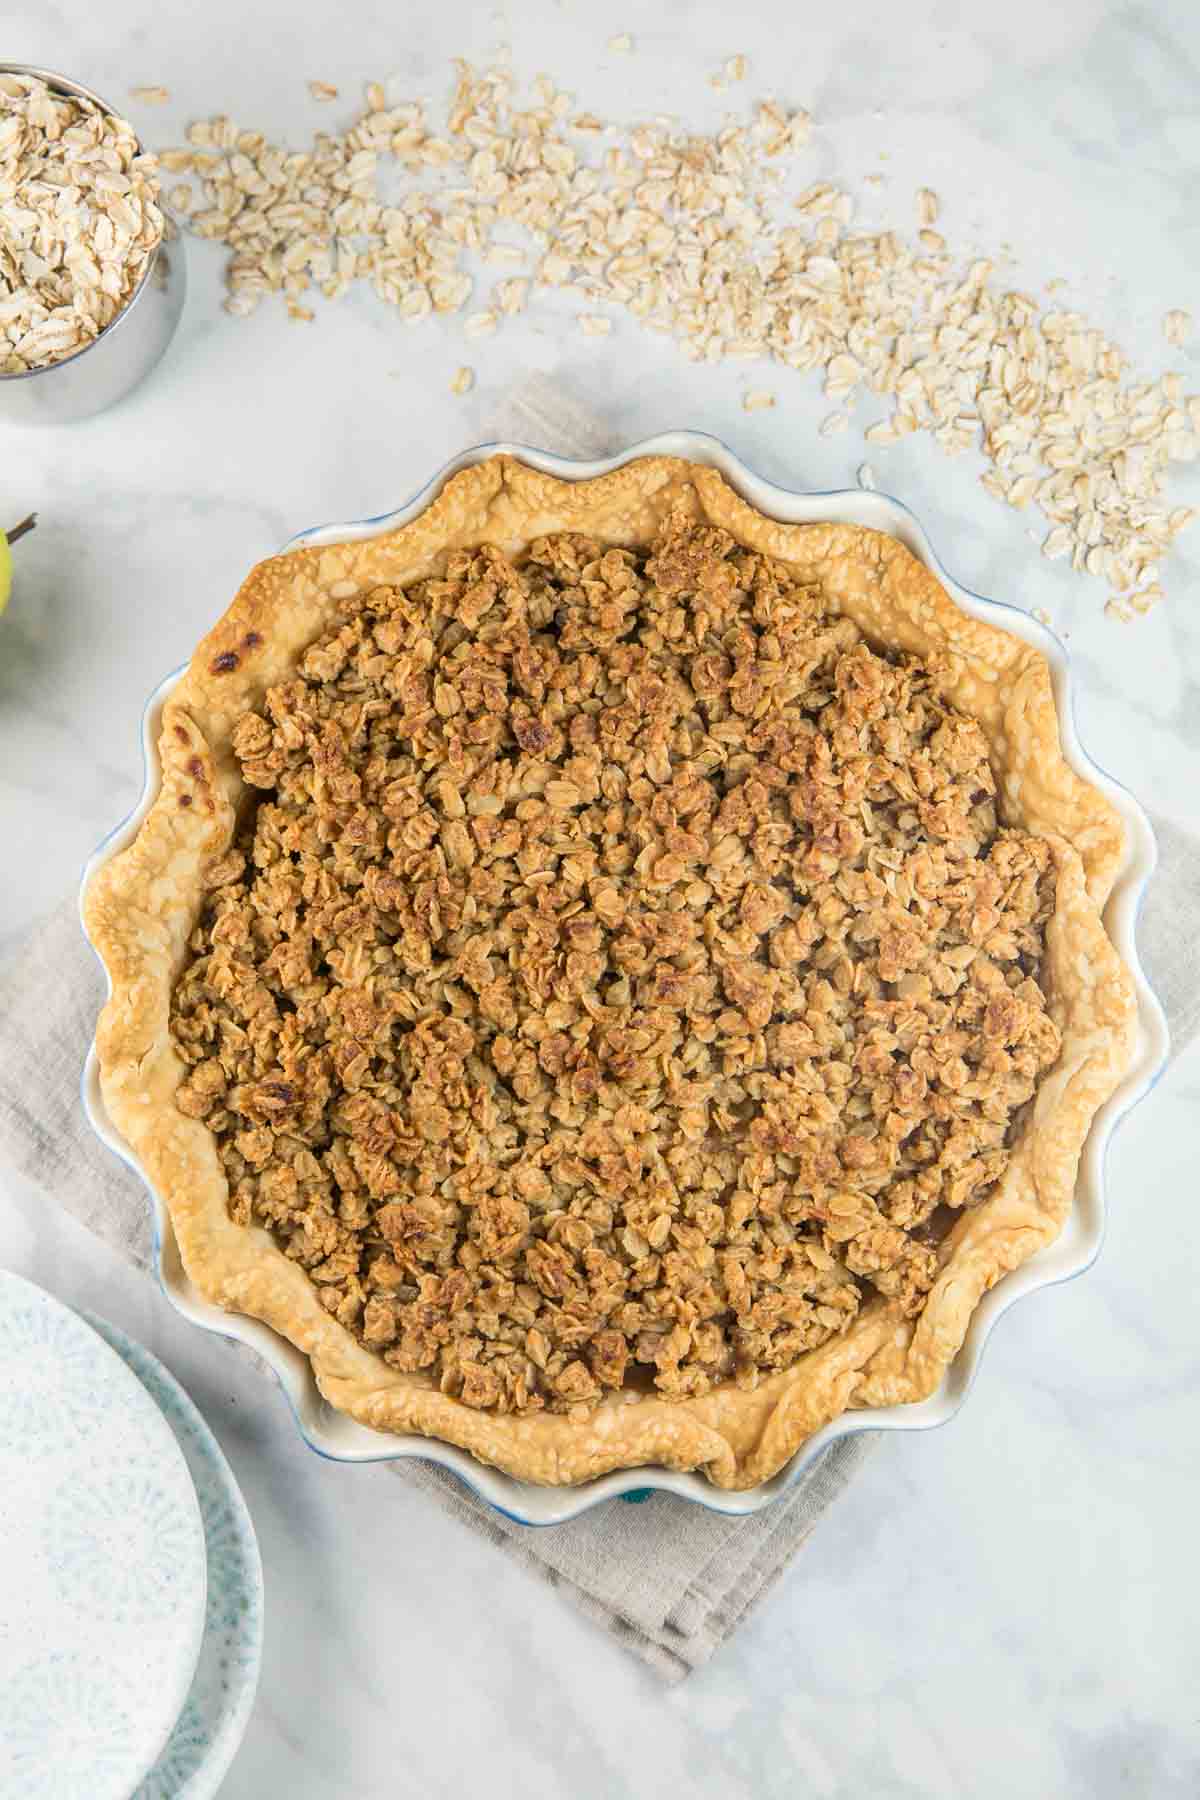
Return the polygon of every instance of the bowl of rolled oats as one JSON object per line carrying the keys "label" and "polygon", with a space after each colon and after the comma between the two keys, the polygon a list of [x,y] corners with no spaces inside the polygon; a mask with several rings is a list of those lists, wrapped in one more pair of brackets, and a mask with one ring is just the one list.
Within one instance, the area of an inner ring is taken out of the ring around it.
{"label": "bowl of rolled oats", "polygon": [[96,414],[127,395],[158,363],[174,335],[187,285],[183,249],[160,202],[156,160],[144,151],[131,124],[86,87],[59,74],[26,65],[0,64],[0,417],[12,423],[61,424]]}

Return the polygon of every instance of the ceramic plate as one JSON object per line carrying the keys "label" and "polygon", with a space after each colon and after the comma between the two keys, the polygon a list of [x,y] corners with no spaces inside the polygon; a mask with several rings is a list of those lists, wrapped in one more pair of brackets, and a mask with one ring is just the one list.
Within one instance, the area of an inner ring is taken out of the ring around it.
{"label": "ceramic plate", "polygon": [[196,1668],[205,1623],[206,1569],[204,1530],[195,1487],[173,1432],[143,1386],[91,1327],[38,1287],[0,1270],[0,1793],[8,1800],[125,1800],[154,1765],[184,1705]]}
{"label": "ceramic plate", "polygon": [[[1080,1160],[1074,1204],[1061,1236],[995,1285],[975,1310],[963,1344],[936,1393],[922,1403],[849,1411],[811,1437],[777,1475],[749,1490],[726,1492],[713,1487],[701,1473],[649,1468],[614,1472],[573,1488],[539,1487],[485,1466],[457,1447],[414,1436],[375,1432],[333,1409],[319,1392],[307,1358],[264,1324],[220,1310],[194,1287],[185,1272],[164,1203],[106,1114],[93,1047],[82,1078],[85,1111],[102,1141],[146,1180],[153,1206],[156,1262],[165,1291],[182,1313],[204,1327],[247,1343],[272,1364],[310,1447],[331,1459],[359,1462],[419,1456],[449,1469],[498,1511],[531,1526],[559,1524],[610,1498],[646,1490],[667,1491],[727,1515],[744,1515],[762,1509],[795,1483],[836,1440],[862,1430],[925,1430],[953,1418],[972,1387],[992,1328],[1010,1305],[1025,1295],[1080,1274],[1094,1262],[1105,1232],[1105,1153],[1114,1129],[1151,1087],[1165,1065],[1168,1044],[1164,1015],[1140,965],[1134,930],[1137,912],[1157,859],[1153,834],[1140,804],[1088,756],[1075,731],[1069,662],[1064,647],[1049,629],[1012,604],[978,596],[955,581],[939,559],[922,525],[900,500],[865,491],[801,492],[784,489],[755,474],[715,437],[678,430],[639,443],[610,458],[580,462],[511,442],[478,445],[459,454],[398,510],[369,519],[319,526],[291,540],[286,549],[370,538],[395,529],[425,509],[452,475],[501,452],[566,481],[602,476],[640,456],[672,454],[715,468],[760,512],[785,522],[846,521],[895,535],[934,574],[963,610],[1030,642],[1046,656],[1053,680],[1063,752],[1070,766],[1109,797],[1126,827],[1126,854],[1104,914],[1107,928],[1134,980],[1140,1016],[1135,1056],[1121,1084],[1095,1117]],[[182,673],[180,669],[151,696],[143,716],[144,792],[135,810],[99,847],[84,871],[80,902],[94,873],[129,843],[157,795],[160,778],[157,743],[164,701]]]}
{"label": "ceramic plate", "polygon": [[263,1582],[260,1555],[251,1519],[227,1460],[198,1409],[171,1374],[149,1352],[107,1321],[88,1313],[83,1315],[133,1372],[164,1415],[182,1451],[199,1500],[207,1551],[207,1616],[198,1662],[187,1699],[163,1752],[132,1800],[208,1800],[217,1793],[246,1729],[257,1688],[263,1637]]}

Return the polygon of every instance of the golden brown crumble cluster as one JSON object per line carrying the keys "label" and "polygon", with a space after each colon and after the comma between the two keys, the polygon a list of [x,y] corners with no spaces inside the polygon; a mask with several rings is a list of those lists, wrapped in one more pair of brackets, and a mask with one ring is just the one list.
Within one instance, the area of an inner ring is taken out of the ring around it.
{"label": "golden brown crumble cluster", "polygon": [[173,1003],[173,1031],[189,1068],[178,1105],[215,1132],[237,1222],[267,1225],[339,1320],[388,1362],[481,1409],[587,1408],[613,1389],[693,1396],[730,1377],[747,1387],[843,1330],[874,1295],[911,1317],[923,1307],[951,1210],[978,1204],[1004,1173],[1012,1121],[1059,1050],[1037,977],[1054,882],[1046,843],[999,826],[983,733],[941,700],[934,668],[874,651],[796,572],[680,515],[647,552],[612,549],[567,532],[535,542],[517,565],[492,548],[451,554],[441,577],[358,595],[233,737],[245,780],[263,793],[217,867]]}

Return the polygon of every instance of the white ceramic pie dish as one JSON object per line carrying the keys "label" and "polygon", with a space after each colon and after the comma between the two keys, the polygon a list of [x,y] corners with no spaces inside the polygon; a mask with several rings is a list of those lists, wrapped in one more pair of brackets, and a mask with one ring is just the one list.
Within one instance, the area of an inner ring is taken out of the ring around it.
{"label": "white ceramic pie dish", "polygon": [[[885,495],[856,489],[816,493],[794,493],[758,477],[716,438],[681,430],[645,440],[610,458],[580,462],[511,443],[482,444],[457,455],[402,507],[376,518],[314,527],[291,540],[286,549],[370,538],[402,525],[424,510],[451,475],[502,451],[563,480],[593,479],[644,455],[675,455],[714,467],[757,510],[787,523],[839,520],[888,532],[927,565],[963,609],[1025,639],[1044,653],[1052,671],[1064,756],[1077,772],[1107,795],[1126,825],[1126,854],[1105,911],[1105,925],[1134,978],[1138,1003],[1138,1045],[1128,1074],[1094,1120],[1081,1157],[1074,1206],[1060,1237],[998,1283],[975,1309],[964,1343],[937,1392],[922,1403],[846,1413],[809,1439],[778,1475],[748,1491],[717,1490],[702,1475],[649,1468],[614,1472],[573,1489],[541,1488],[485,1466],[458,1448],[420,1436],[377,1433],[332,1408],[319,1393],[307,1358],[262,1322],[222,1311],[199,1293],[184,1271],[166,1207],[105,1112],[94,1049],[88,1056],[83,1075],[83,1104],[95,1132],[145,1181],[152,1200],[157,1272],[164,1290],[176,1308],[199,1325],[250,1345],[274,1368],[309,1447],[334,1460],[364,1462],[419,1456],[448,1468],[495,1508],[524,1524],[560,1524],[610,1497],[664,1490],[728,1515],[745,1515],[767,1506],[837,1439],[865,1430],[920,1430],[946,1423],[964,1403],[995,1322],[1017,1298],[1082,1273],[1099,1254],[1105,1226],[1104,1172],[1107,1146],[1118,1121],[1147,1093],[1165,1064],[1169,1040],[1163,1012],[1142,971],[1135,941],[1136,915],[1157,858],[1153,834],[1140,805],[1086,754],[1075,731],[1068,657],[1055,634],[1017,607],[977,596],[954,581],[937,558],[922,527],[903,504]],[[157,794],[161,775],[157,747],[163,702],[183,672],[177,669],[150,697],[141,720],[145,782],[139,805],[101,844],[84,871],[80,901],[96,871],[130,842]]]}

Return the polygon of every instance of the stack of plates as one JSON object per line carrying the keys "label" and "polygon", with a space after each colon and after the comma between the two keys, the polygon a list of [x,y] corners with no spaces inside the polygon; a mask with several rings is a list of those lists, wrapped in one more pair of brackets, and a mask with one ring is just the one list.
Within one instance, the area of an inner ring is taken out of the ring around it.
{"label": "stack of plates", "polygon": [[204,1800],[215,1794],[243,1735],[253,1702],[262,1642],[262,1570],[251,1520],[224,1456],[194,1405],[157,1360],[112,1325],[78,1316],[36,1286],[0,1270],[0,1793],[8,1800],[51,1795],[74,1800]]}

